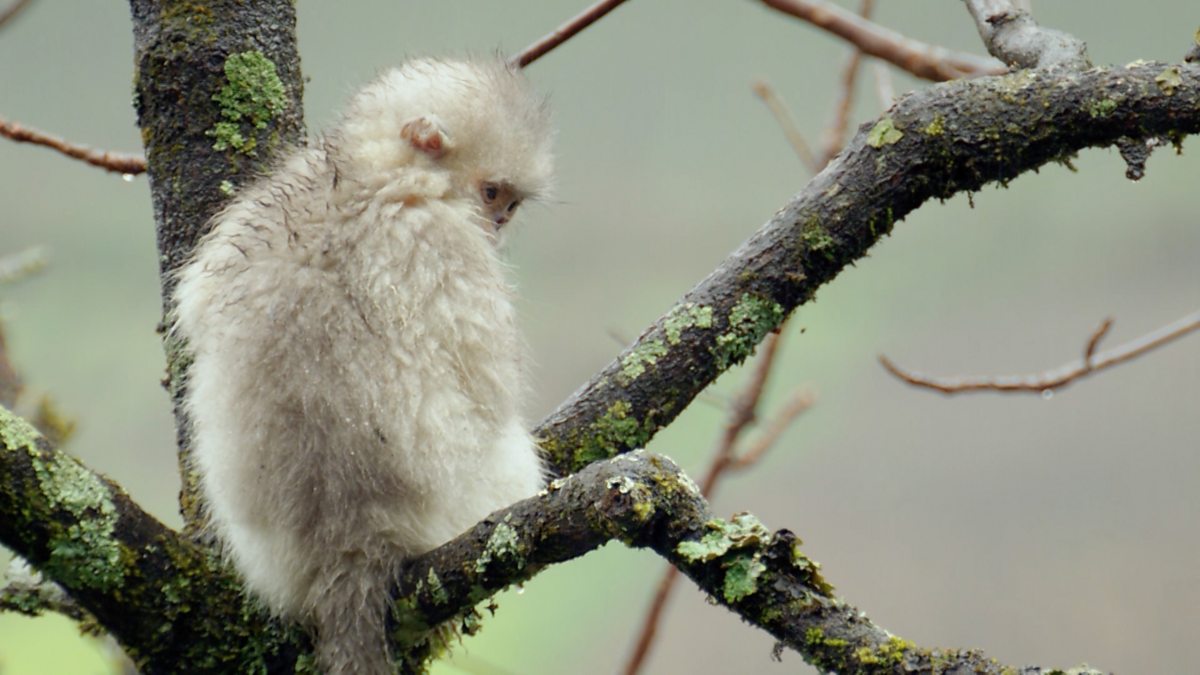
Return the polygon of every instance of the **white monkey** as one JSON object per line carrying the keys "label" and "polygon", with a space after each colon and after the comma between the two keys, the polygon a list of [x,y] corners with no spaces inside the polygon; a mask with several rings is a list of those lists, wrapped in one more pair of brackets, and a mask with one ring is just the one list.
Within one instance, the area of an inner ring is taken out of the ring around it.
{"label": "white monkey", "polygon": [[520,415],[522,346],[503,264],[496,253],[499,234],[523,199],[545,195],[552,177],[548,108],[519,72],[499,60],[420,60],[393,69],[355,95],[338,124],[325,137],[288,155],[274,172],[238,193],[212,221],[212,229],[177,276],[175,326],[193,353],[186,403],[194,426],[194,469],[199,472],[212,527],[249,590],[278,614],[316,626],[318,663],[329,675],[392,673],[384,632],[388,591],[401,561],[448,541],[498,508],[534,494],[543,486],[543,467]]}

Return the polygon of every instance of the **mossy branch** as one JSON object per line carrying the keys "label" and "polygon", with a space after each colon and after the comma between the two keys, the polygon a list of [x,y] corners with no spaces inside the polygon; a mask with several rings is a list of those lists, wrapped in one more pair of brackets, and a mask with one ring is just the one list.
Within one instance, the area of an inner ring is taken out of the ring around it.
{"label": "mossy branch", "polygon": [[1066,68],[1021,71],[1011,75],[945,83],[905,96],[879,120],[863,126],[842,153],[719,267],[642,334],[639,339],[545,419],[535,432],[556,474],[565,476],[592,462],[645,445],[719,375],[748,356],[763,337],[798,306],[810,300],[818,288],[860,258],[902,218],[930,199],[941,199],[994,182],[1003,182],[1053,161],[1065,161],[1082,149],[1157,136],[1177,141],[1200,130],[1200,64],[1143,63],[1079,71]]}
{"label": "mossy branch", "polygon": [[[187,259],[212,215],[235,188],[259,176],[283,148],[303,141],[302,81],[295,35],[295,4],[293,0],[187,2],[182,0],[130,0],[135,40],[135,104],[144,145],[155,215],[164,313],[169,312],[174,271]],[[191,531],[198,532],[202,513],[196,477],[189,472],[190,426],[181,406],[187,363],[185,347],[168,336],[164,343],[167,360],[167,381],[174,405],[183,490],[181,494],[182,514]]]}
{"label": "mossy branch", "polygon": [[[430,631],[439,623],[465,613],[503,587],[529,579],[549,565],[574,559],[612,540],[651,549],[675,565],[717,601],[766,631],[824,671],[868,673],[953,672],[956,667],[979,673],[1042,673],[1041,668],[1007,669],[975,651],[925,649],[895,637],[834,596],[815,564],[801,553],[798,539],[786,529],[771,533],[750,514],[740,514],[727,522],[714,518],[695,484],[668,459],[639,451],[593,465],[532,498],[496,513],[453,541],[411,562],[402,577],[396,604],[395,652],[417,673],[428,656]],[[143,673],[195,672],[307,672],[312,667],[306,637],[296,626],[281,626],[240,594],[237,583],[211,554],[141,511],[118,486],[50,447],[31,425],[0,407],[0,514],[0,542],[21,554],[118,639]]]}

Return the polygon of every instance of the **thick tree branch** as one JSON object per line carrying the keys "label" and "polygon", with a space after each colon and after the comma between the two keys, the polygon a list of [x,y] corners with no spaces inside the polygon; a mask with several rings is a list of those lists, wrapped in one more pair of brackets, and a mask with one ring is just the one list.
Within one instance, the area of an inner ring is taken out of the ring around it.
{"label": "thick tree branch", "polygon": [[886,61],[920,78],[935,81],[943,81],[965,77],[1002,74],[1005,70],[1003,65],[985,58],[963,53],[958,53],[911,39],[825,0],[761,0],[766,6],[798,18],[848,41],[866,54]]}
{"label": "thick tree branch", "polygon": [[1010,0],[965,0],[968,10],[974,19],[981,37],[990,54],[1004,62],[1024,68],[1043,67],[1062,65],[1077,68],[1085,68],[1091,65],[1086,50],[1086,45],[1079,39],[1064,32],[1039,26],[1033,19],[1029,12],[1019,7]]}
{"label": "thick tree branch", "polygon": [[818,288],[864,254],[902,218],[930,198],[945,199],[961,191],[976,190],[989,182],[1004,181],[1085,148],[1113,144],[1123,137],[1182,136],[1200,131],[1200,65],[1143,63],[1122,67],[1077,71],[1070,69],[1029,70],[1007,76],[940,84],[901,99],[884,118],[863,127],[844,151],[718,268],[641,335],[636,342],[542,422],[535,432],[554,470],[562,476],[599,459],[644,445],[724,370],[742,361],[791,310],[812,298]]}
{"label": "thick tree branch", "polygon": [[[217,208],[236,187],[255,178],[284,147],[303,142],[302,83],[295,39],[295,3],[290,0],[266,0],[250,3],[233,0],[195,3],[130,0],[135,36],[135,105],[143,135],[156,224],[164,311],[169,311],[174,271],[186,259]],[[174,405],[182,482],[181,503],[184,520],[195,530],[201,516],[196,477],[188,468],[190,427],[181,406],[184,375],[189,364],[184,346],[168,334],[163,342],[167,359],[167,382]]]}

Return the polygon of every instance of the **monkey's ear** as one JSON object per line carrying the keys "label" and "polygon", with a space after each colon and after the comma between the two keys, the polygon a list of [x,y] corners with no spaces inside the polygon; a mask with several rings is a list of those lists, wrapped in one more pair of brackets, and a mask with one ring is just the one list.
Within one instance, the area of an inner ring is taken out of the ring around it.
{"label": "monkey's ear", "polygon": [[422,116],[406,122],[401,129],[401,137],[409,142],[413,148],[428,155],[432,159],[438,159],[450,150],[450,139],[439,123],[436,117],[430,116]]}

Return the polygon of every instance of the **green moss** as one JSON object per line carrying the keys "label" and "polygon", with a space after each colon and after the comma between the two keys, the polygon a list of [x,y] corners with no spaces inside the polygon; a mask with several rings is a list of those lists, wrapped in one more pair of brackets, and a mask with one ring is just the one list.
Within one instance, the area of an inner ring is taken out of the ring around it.
{"label": "green moss", "polygon": [[668,343],[673,346],[680,344],[683,331],[692,328],[711,328],[713,323],[713,309],[709,306],[700,306],[689,302],[675,308],[664,321],[663,328],[666,334]]}
{"label": "green moss", "polygon": [[231,148],[244,154],[255,154],[257,132],[265,129],[276,114],[284,109],[287,103],[285,87],[278,76],[275,64],[258,50],[232,54],[225,60],[224,68],[227,83],[212,98],[219,105],[222,119],[208,132],[215,140],[213,149],[223,151]]}
{"label": "green moss", "polygon": [[610,458],[618,454],[621,450],[642,447],[648,441],[653,432],[652,424],[648,419],[644,424],[631,415],[632,407],[627,401],[619,400],[609,406],[605,413],[578,436],[578,446],[574,453],[575,467],[579,468],[595,461]]}
{"label": "green moss", "polygon": [[875,148],[881,148],[886,145],[891,145],[897,143],[904,135],[902,131],[896,127],[893,120],[889,117],[885,117],[877,122],[868,134],[867,140],[867,144]]}
{"label": "green moss", "polygon": [[666,345],[660,340],[646,340],[640,344],[630,353],[622,359],[622,374],[631,381],[646,372],[647,368],[655,364],[658,358],[665,356],[669,351]]}
{"label": "green moss", "polygon": [[751,354],[760,341],[783,320],[785,314],[781,305],[768,299],[745,293],[729,313],[728,330],[717,338],[712,350],[718,370],[722,371],[734,364],[739,363]]}
{"label": "green moss", "polygon": [[426,580],[431,598],[436,605],[442,605],[448,603],[450,598],[440,579],[437,575],[434,569],[430,567]]}
{"label": "green moss", "polygon": [[925,135],[932,137],[940,137],[944,135],[945,130],[944,123],[945,121],[943,116],[939,113],[937,113],[929,124],[922,130]]}
{"label": "green moss", "polygon": [[1089,115],[1093,118],[1102,118],[1110,115],[1118,108],[1118,103],[1116,100],[1107,98],[1096,101],[1092,101],[1089,105],[1088,109]]}
{"label": "green moss", "polygon": [[502,521],[494,529],[480,557],[476,560],[475,571],[480,574],[485,573],[489,564],[507,558],[517,562],[518,567],[524,566],[520,556],[517,533],[512,527]]}
{"label": "green moss", "polygon": [[813,216],[801,227],[800,240],[808,251],[822,253],[827,259],[832,260],[836,242],[823,226],[817,217]]}
{"label": "green moss", "polygon": [[1155,82],[1160,89],[1169,96],[1172,96],[1179,87],[1183,85],[1180,69],[1178,65],[1172,65],[1167,67],[1155,77]]}
{"label": "green moss", "polygon": [[228,197],[233,195],[235,191],[234,186],[232,182],[226,179],[227,180],[222,180],[218,186],[219,191],[224,195]]}

